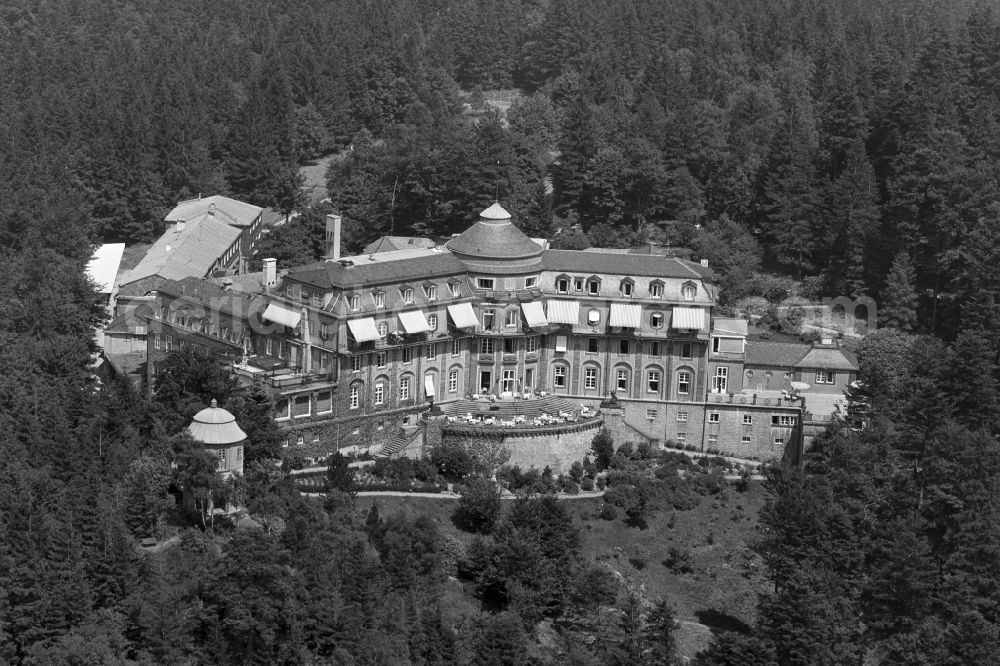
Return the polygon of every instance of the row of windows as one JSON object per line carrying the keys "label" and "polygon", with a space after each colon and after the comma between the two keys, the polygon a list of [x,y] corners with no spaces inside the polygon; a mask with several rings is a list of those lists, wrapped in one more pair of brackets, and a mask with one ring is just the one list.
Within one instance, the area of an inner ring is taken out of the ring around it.
{"label": "row of windows", "polygon": [[[522,281],[520,278],[514,278],[515,283],[511,284],[511,278],[507,278],[507,281],[502,288],[511,289],[531,289],[537,286],[537,276],[525,276]],[[476,285],[479,289],[490,290],[494,290],[498,288],[498,283],[496,278],[488,277],[476,277]]]}
{"label": "row of windows", "polygon": [[[797,417],[793,415],[771,415],[771,422],[772,426],[793,426],[797,424]],[[708,423],[720,423],[720,412],[709,412],[708,419]],[[676,420],[680,422],[685,422],[689,420],[689,412],[685,411],[679,411],[676,416]],[[753,425],[753,414],[742,414],[741,421],[743,425]]]}
{"label": "row of windows", "polygon": [[[708,444],[717,444],[719,440],[719,435],[716,433],[712,433],[707,435]],[[741,435],[741,444],[748,445],[752,443],[752,435]],[[785,438],[781,437],[774,437],[773,442],[775,446],[784,446]],[[682,442],[686,440],[686,433],[677,433],[677,440]]]}
{"label": "row of windows", "polygon": [[[380,379],[373,384],[372,399],[373,404],[377,406],[386,404],[388,380]],[[349,409],[358,409],[361,405],[363,385],[359,383],[355,383],[350,386],[349,393]],[[399,379],[398,392],[400,402],[407,400],[411,397],[411,376],[404,376]],[[460,370],[454,369],[448,373],[447,390],[449,394],[458,394]],[[425,377],[430,378],[436,387],[436,376],[432,373],[428,373]]]}
{"label": "row of windows", "polygon": [[[585,293],[596,296],[600,293],[601,279],[595,276],[589,278],[561,276],[555,279],[555,289],[557,293],[568,294],[571,290]],[[697,286],[692,282],[686,282],[681,287],[680,293],[683,301],[694,301],[697,295]],[[619,290],[623,297],[633,297],[635,292],[635,282],[630,278],[625,278],[620,281]],[[660,281],[652,281],[649,286],[649,297],[659,299],[664,297],[664,283]]]}
{"label": "row of windows", "polygon": [[[386,292],[381,290],[376,290],[371,292],[372,297],[375,308],[386,308]],[[438,299],[438,285],[426,285],[422,287],[426,300],[433,301]],[[414,304],[414,289],[405,287],[399,290],[401,300],[405,304]],[[357,294],[353,294],[348,297],[348,306],[351,311],[356,312],[362,309],[361,296]],[[457,298],[461,297],[461,288],[459,283],[453,283],[449,285],[449,290],[453,298]]]}
{"label": "row of windows", "polygon": [[[495,353],[496,347],[496,339],[492,338],[480,338],[479,354],[491,354]],[[517,352],[519,338],[505,338],[502,340],[503,346],[503,353],[511,354]],[[533,353],[537,352],[539,345],[539,336],[529,336],[525,338],[525,349],[526,353]]]}
{"label": "row of windows", "polygon": [[[568,387],[568,365],[558,364],[553,367],[553,384],[555,388],[564,389]],[[599,369],[594,366],[584,366],[584,390],[597,390],[599,374]],[[646,370],[646,393],[659,393],[662,375],[659,370]],[[620,368],[615,370],[615,388],[619,391],[629,391],[629,373],[627,369]],[[682,372],[678,374],[678,388],[680,393],[687,394],[690,389],[690,373]]]}

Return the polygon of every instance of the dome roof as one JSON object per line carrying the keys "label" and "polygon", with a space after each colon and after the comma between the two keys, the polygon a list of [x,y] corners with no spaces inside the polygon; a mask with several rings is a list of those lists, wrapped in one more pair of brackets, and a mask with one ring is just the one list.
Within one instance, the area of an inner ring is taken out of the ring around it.
{"label": "dome roof", "polygon": [[512,223],[510,214],[496,202],[480,214],[480,219],[470,228],[446,244],[447,248],[456,254],[474,258],[513,259],[522,259],[540,256],[543,248],[529,238]]}
{"label": "dome roof", "polygon": [[208,445],[230,445],[244,441],[247,437],[245,433],[236,423],[235,418],[230,412],[217,406],[217,401],[213,399],[210,407],[202,410],[195,415],[193,420],[187,429],[189,433],[196,441]]}

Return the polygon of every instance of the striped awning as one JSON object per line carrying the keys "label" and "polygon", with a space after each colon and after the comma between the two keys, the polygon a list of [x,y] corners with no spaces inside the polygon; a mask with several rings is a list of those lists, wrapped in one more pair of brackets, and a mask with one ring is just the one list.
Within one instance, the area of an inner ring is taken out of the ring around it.
{"label": "striped awning", "polygon": [[522,311],[529,327],[534,328],[543,327],[549,325],[541,302],[537,301],[526,302],[521,304]]}
{"label": "striped awning", "polygon": [[381,339],[374,318],[369,317],[358,319],[348,320],[348,324],[351,334],[355,341],[360,342],[372,341]]}
{"label": "striped awning", "polygon": [[547,322],[555,324],[564,324],[577,325],[579,322],[579,313],[580,305],[579,301],[573,300],[554,299],[547,301]]}
{"label": "striped awning", "polygon": [[430,326],[421,310],[414,311],[404,312],[399,313],[398,317],[406,333],[411,334],[421,333],[431,331]]}
{"label": "striped awning", "polygon": [[610,326],[617,327],[639,328],[641,325],[641,317],[642,309],[641,305],[636,304],[618,303],[612,303],[611,306],[609,322]]}
{"label": "striped awning", "polygon": [[284,306],[275,302],[268,304],[262,316],[263,319],[275,323],[280,324],[289,328],[293,328],[297,326],[301,318],[301,312]]}
{"label": "striped awning", "polygon": [[671,329],[686,330],[693,330],[704,331],[706,327],[704,310],[696,307],[678,307],[673,307],[673,315],[671,325]]}
{"label": "striped awning", "polygon": [[478,328],[478,319],[471,303],[462,303],[448,306],[448,312],[451,317],[454,324],[457,328]]}

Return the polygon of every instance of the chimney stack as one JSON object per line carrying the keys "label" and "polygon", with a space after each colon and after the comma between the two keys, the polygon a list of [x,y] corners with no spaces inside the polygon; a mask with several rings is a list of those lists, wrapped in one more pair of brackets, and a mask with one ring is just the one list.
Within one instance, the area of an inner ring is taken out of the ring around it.
{"label": "chimney stack", "polygon": [[700,265],[704,267],[709,267],[709,260],[707,259],[701,259],[700,261]]}
{"label": "chimney stack", "polygon": [[326,259],[330,261],[336,261],[340,259],[341,231],[342,223],[342,219],[340,215],[332,214],[328,214],[326,226]]}
{"label": "chimney stack", "polygon": [[264,285],[266,289],[270,289],[274,287],[276,283],[276,258],[265,258],[263,261]]}
{"label": "chimney stack", "polygon": [[185,220],[178,220],[176,223],[176,229],[175,227],[176,232],[181,233],[185,232],[186,224]]}

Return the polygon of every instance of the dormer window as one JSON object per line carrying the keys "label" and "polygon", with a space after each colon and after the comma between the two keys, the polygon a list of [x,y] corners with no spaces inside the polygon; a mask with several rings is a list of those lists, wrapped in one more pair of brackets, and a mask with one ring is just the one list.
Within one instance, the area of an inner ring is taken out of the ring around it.
{"label": "dormer window", "polygon": [[587,280],[587,292],[591,295],[595,296],[599,294],[600,290],[600,279],[596,277],[592,277]]}
{"label": "dormer window", "polygon": [[564,294],[569,292],[570,279],[567,277],[559,277],[556,281],[556,292]]}
{"label": "dormer window", "polygon": [[385,308],[385,292],[373,292],[373,297],[376,308]]}
{"label": "dormer window", "polygon": [[696,297],[697,291],[696,285],[692,282],[687,282],[682,285],[681,292],[682,297],[684,301],[694,301]]}
{"label": "dormer window", "polygon": [[528,289],[536,287],[537,283],[537,276],[530,276],[525,278],[525,288]]}
{"label": "dormer window", "polygon": [[433,301],[437,299],[437,285],[426,285],[424,288],[426,298]]}
{"label": "dormer window", "polygon": [[407,288],[402,290],[401,291],[401,295],[402,299],[405,304],[413,304],[413,288]]}
{"label": "dormer window", "polygon": [[349,306],[352,312],[356,312],[360,310],[361,306],[361,300],[360,296],[356,295],[352,295],[349,300]]}
{"label": "dormer window", "polygon": [[629,278],[625,278],[627,279],[622,280],[620,287],[621,292],[624,297],[630,297],[633,295],[634,287],[634,281]]}
{"label": "dormer window", "polygon": [[655,329],[659,329],[663,327],[664,317],[663,313],[659,312],[653,312],[650,316],[650,324],[651,328]]}
{"label": "dormer window", "polygon": [[574,278],[574,287],[575,291],[583,291],[584,287],[584,282],[583,278]]}
{"label": "dormer window", "polygon": [[488,278],[481,277],[477,278],[477,288],[484,289],[493,290],[494,288],[495,282],[494,278]]}
{"label": "dormer window", "polygon": [[377,331],[380,338],[386,338],[388,331],[387,323],[383,321],[377,324]]}
{"label": "dormer window", "polygon": [[599,310],[595,309],[591,309],[588,313],[587,318],[588,324],[593,325],[597,325],[600,321],[600,314]]}
{"label": "dormer window", "polygon": [[650,297],[659,299],[663,297],[664,287],[663,283],[658,281],[653,281],[650,285],[649,289]]}
{"label": "dormer window", "polygon": [[491,330],[494,328],[495,320],[495,310],[491,309],[485,309],[483,312],[483,326],[484,330]]}
{"label": "dormer window", "polygon": [[449,285],[452,297],[455,298],[461,297],[461,289],[459,283],[456,282]]}

